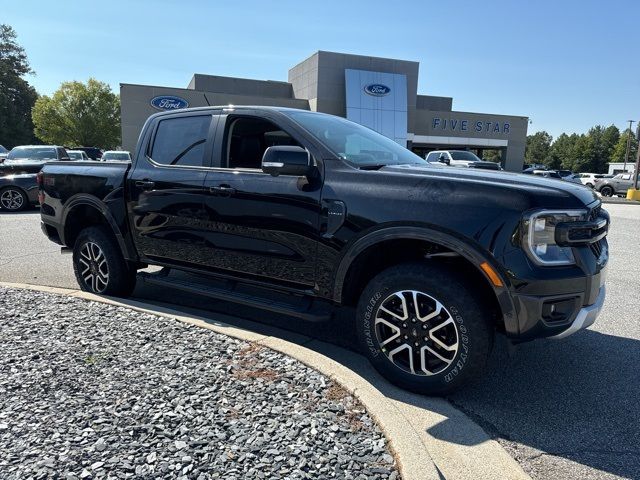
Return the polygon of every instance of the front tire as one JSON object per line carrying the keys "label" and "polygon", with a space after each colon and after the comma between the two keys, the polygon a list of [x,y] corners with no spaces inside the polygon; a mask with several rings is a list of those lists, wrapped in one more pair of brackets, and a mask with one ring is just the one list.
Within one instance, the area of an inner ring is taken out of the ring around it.
{"label": "front tire", "polygon": [[428,395],[443,395],[458,389],[466,383],[481,376],[493,344],[494,330],[491,323],[491,312],[455,273],[441,266],[412,263],[392,267],[382,272],[370,281],[361,296],[357,310],[357,331],[361,349],[376,369],[391,382],[405,389]]}
{"label": "front tire", "polygon": [[612,197],[614,193],[613,188],[609,186],[605,186],[601,188],[600,192],[602,195],[603,196],[608,197]]}
{"label": "front tire", "polygon": [[121,297],[127,297],[134,291],[136,280],[136,270],[129,265],[124,258],[111,232],[104,227],[99,226],[87,228],[80,233],[75,243],[73,251],[73,263],[75,276],[79,285],[82,290],[97,294]]}
{"label": "front tire", "polygon": [[29,200],[24,191],[19,188],[9,186],[0,190],[0,208],[7,211],[17,212],[27,208],[29,204]]}

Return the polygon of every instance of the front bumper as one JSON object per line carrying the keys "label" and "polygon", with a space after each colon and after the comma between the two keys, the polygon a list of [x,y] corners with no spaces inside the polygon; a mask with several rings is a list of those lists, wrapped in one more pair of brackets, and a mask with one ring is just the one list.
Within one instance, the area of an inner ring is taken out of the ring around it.
{"label": "front bumper", "polygon": [[606,285],[601,286],[595,303],[581,308],[577,315],[569,327],[561,333],[548,337],[555,339],[562,339],[580,330],[585,329],[592,325],[597,318],[603,306],[606,295]]}

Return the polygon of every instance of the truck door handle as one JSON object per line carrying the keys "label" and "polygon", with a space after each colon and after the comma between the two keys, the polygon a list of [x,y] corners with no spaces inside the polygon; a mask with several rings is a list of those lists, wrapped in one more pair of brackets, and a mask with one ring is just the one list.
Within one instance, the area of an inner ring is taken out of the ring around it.
{"label": "truck door handle", "polygon": [[149,190],[153,188],[155,186],[155,182],[147,180],[144,180],[140,181],[135,181],[135,186],[141,188],[145,190]]}
{"label": "truck door handle", "polygon": [[234,194],[236,193],[236,189],[230,186],[225,184],[220,184],[222,185],[210,187],[209,189],[211,193],[217,194],[221,194],[229,196]]}

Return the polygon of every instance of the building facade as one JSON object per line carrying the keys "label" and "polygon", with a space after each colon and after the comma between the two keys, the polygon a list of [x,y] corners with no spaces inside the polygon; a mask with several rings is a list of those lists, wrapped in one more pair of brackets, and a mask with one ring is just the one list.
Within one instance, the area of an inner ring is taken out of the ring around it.
{"label": "building facade", "polygon": [[261,105],[290,107],[338,115],[362,124],[375,130],[412,150],[423,157],[430,151],[438,149],[458,149],[473,150],[481,156],[487,150],[496,151],[505,170],[522,171],[528,123],[528,117],[453,111],[453,98],[418,94],[419,62],[319,51],[289,70],[288,82],[259,80],[194,74],[186,89],[143,85],[121,84],[122,145],[126,150],[134,150],[142,126],[150,115],[161,110],[212,105]]}

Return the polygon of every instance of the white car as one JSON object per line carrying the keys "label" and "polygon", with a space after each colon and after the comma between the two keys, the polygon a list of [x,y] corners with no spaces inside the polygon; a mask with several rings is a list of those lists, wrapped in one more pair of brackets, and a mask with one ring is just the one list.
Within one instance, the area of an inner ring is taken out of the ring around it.
{"label": "white car", "polygon": [[599,179],[604,178],[604,174],[585,173],[581,173],[579,174],[578,174],[580,182],[584,185],[590,188],[594,188],[594,187],[596,183],[596,179]]}
{"label": "white car", "polygon": [[458,167],[483,168],[495,170],[501,170],[500,165],[494,162],[485,161],[481,159],[472,152],[464,150],[436,150],[427,154],[425,158],[428,162],[434,164],[438,163]]}
{"label": "white car", "polygon": [[86,152],[79,150],[68,150],[67,152],[69,157],[71,161],[89,161],[91,160],[86,153]]}
{"label": "white car", "polygon": [[3,145],[0,145],[0,162],[2,162],[7,156],[9,152]]}
{"label": "white car", "polygon": [[129,151],[114,151],[105,151],[101,159],[103,161],[126,161],[131,162],[131,157]]}

